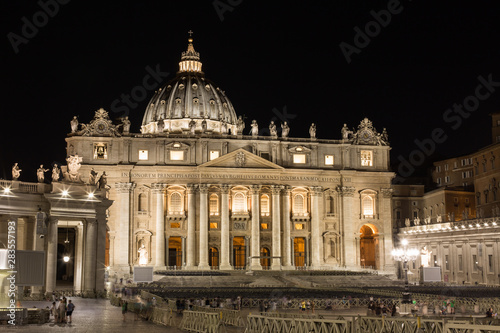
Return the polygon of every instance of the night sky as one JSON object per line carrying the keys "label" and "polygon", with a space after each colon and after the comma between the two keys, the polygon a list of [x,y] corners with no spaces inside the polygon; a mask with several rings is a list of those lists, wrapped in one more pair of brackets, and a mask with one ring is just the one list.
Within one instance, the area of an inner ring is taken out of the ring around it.
{"label": "night sky", "polygon": [[[194,1],[134,1],[108,2],[43,0],[2,2],[2,60],[0,178],[11,179],[11,166],[17,161],[23,171],[20,180],[35,181],[36,170],[41,162],[47,167],[56,161],[65,164],[65,137],[70,131],[70,120],[76,114],[83,123],[90,122],[96,109],[104,107],[113,119],[125,115],[121,96],[142,85],[143,79],[153,68],[163,73],[158,87],[175,77],[181,52],[186,50],[189,29],[193,31],[194,47],[200,54],[206,76],[226,92],[238,114],[246,117],[246,133],[252,119],[256,119],[261,127],[266,127],[273,118],[279,124],[286,119],[290,123],[292,137],[308,137],[308,126],[314,121],[318,126],[317,138],[340,139],[340,130],[345,122],[351,129],[367,116],[379,132],[386,126],[392,146],[391,159],[395,172],[401,159],[408,160],[417,147],[415,140],[429,142],[434,130],[441,128],[447,140],[435,145],[435,152],[422,161],[422,167],[407,176],[425,175],[425,167],[440,159],[466,154],[491,143],[489,114],[500,111],[499,13],[490,1],[453,2],[449,1],[260,1],[238,0]],[[125,108],[132,121],[131,132],[138,132],[145,108],[154,91],[150,90],[146,97]],[[473,111],[460,114],[446,110],[467,102]],[[489,89],[482,82],[490,80]]]}

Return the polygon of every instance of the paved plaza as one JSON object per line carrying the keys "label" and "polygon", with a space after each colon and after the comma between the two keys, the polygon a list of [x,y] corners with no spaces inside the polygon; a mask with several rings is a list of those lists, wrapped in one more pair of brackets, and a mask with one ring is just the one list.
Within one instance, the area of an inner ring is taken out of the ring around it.
{"label": "paved plaza", "polygon": [[[53,322],[53,317],[51,317],[51,322],[41,325],[26,325],[15,327],[8,325],[0,325],[0,332],[34,332],[38,333],[51,332],[82,332],[97,333],[104,332],[109,333],[142,332],[155,333],[157,332],[170,333],[184,332],[175,327],[168,327],[141,320],[134,320],[134,314],[129,312],[126,316],[126,321],[123,321],[120,307],[111,306],[109,299],[92,299],[73,297],[71,301],[76,305],[71,324],[57,324]],[[326,317],[340,314],[349,315],[366,314],[366,308],[359,308],[357,309],[351,309],[333,313],[332,311],[319,310],[318,313]],[[21,304],[25,307],[32,307],[43,308],[50,306],[50,302],[42,301],[25,301]],[[220,332],[235,333],[244,332],[244,328],[227,327],[223,327]],[[257,308],[251,309],[245,308],[241,311],[245,319],[248,313],[259,313]],[[176,316],[176,321],[178,325],[182,318],[181,316]],[[280,310],[280,312],[288,312],[299,313],[293,310]]]}

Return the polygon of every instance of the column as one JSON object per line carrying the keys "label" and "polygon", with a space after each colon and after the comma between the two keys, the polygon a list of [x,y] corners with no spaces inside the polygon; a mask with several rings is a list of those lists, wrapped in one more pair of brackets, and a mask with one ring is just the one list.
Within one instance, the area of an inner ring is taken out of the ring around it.
{"label": "column", "polygon": [[[83,259],[84,255],[83,251],[84,245],[84,232],[83,225],[80,221],[76,228],[76,242],[74,262],[76,267],[74,279],[74,287],[75,291],[82,292],[83,290]],[[110,250],[113,248],[110,242]],[[111,252],[110,254],[110,260],[111,260]],[[110,266],[112,266],[111,261]]]}
{"label": "column", "polygon": [[282,187],[281,185],[271,185],[272,193],[272,255],[271,270],[281,270],[281,247],[280,208],[280,194]]}
{"label": "column", "polygon": [[181,249],[182,253],[181,254],[181,266],[183,266],[183,268],[186,264],[186,238],[185,236],[181,236]]}
{"label": "column", "polygon": [[251,259],[250,270],[263,270],[260,261],[260,225],[259,216],[260,212],[259,205],[259,192],[262,186],[258,185],[250,185],[251,197],[251,210],[252,214],[251,231],[251,245],[250,252]]}
{"label": "column", "polygon": [[[36,251],[44,251],[44,238],[40,238],[40,237],[41,236],[36,233],[37,229],[37,223],[36,218],[30,216],[30,220],[34,223],[32,223],[33,227],[33,250]],[[41,296],[43,287],[41,286],[31,286],[31,295],[32,297],[36,297]]]}
{"label": "column", "polygon": [[306,267],[309,266],[310,266],[310,261],[309,257],[310,253],[309,247],[310,241],[309,236],[306,236],[304,240],[305,245],[304,254],[304,262]]}
{"label": "column", "polygon": [[208,184],[199,184],[200,198],[200,210],[199,243],[199,260],[198,269],[203,270],[207,270],[210,268],[208,264],[208,204]]}
{"label": "column", "polygon": [[130,246],[131,248],[130,239],[131,241],[130,232],[130,216],[131,202],[130,198],[132,190],[136,187],[134,183],[116,183],[115,187],[118,193],[119,199],[119,204],[118,213],[119,219],[116,220],[116,236],[114,252],[118,254],[115,258],[115,268],[122,274],[130,274]]}
{"label": "column", "polygon": [[291,224],[290,217],[291,213],[290,198],[290,193],[291,189],[290,186],[285,186],[283,190],[283,248],[282,252],[283,256],[283,262],[282,260],[283,269],[292,269],[291,256],[292,256],[291,241],[290,233],[291,231]]}
{"label": "column", "polygon": [[165,184],[157,183],[153,185],[153,191],[156,201],[156,228],[155,265],[156,269],[165,269],[165,229],[164,206],[164,190]]}
{"label": "column", "polygon": [[292,245],[290,251],[292,266],[292,268],[295,267],[295,260],[294,249],[293,245],[294,243],[295,237],[291,237],[290,240]]}
{"label": "column", "polygon": [[383,245],[384,251],[380,256],[381,260],[380,265],[380,269],[383,269],[385,271],[395,273],[397,268],[395,267],[391,252],[393,247],[392,226],[392,220],[391,216],[392,206],[392,188],[381,188],[382,197],[382,201],[381,205],[379,205],[381,209],[379,213],[380,220],[383,221],[383,233],[388,236],[383,236]]}
{"label": "column", "polygon": [[344,236],[343,241],[343,248],[344,248],[342,260],[345,266],[349,268],[353,268],[357,266],[356,257],[355,239],[355,235],[356,231],[353,226],[354,222],[353,195],[354,197],[355,188],[346,186],[340,186],[336,189],[342,197],[341,204],[341,230]]}
{"label": "column", "polygon": [[[192,184],[188,184],[187,188],[188,188],[187,194],[188,204],[187,229],[187,252],[186,265],[185,269],[194,269],[195,263],[195,253],[196,235],[195,231],[196,215],[196,198],[195,194],[196,189],[196,185]],[[167,248],[168,251],[168,245]]]}
{"label": "column", "polygon": [[47,247],[47,260],[46,283],[46,293],[51,294],[55,290],[56,284],[57,257],[57,239],[58,219],[50,217],[48,222]]}
{"label": "column", "polygon": [[322,240],[320,235],[321,231],[320,222],[320,216],[319,201],[321,197],[322,193],[322,187],[312,187],[311,190],[311,268],[319,268],[321,265],[321,244]]}
{"label": "column", "polygon": [[84,273],[84,290],[87,292],[93,292],[96,286],[95,282],[96,272],[96,264],[97,246],[96,242],[97,234],[97,219],[86,219],[86,237],[85,250]]}
{"label": "column", "polygon": [[169,238],[171,237],[169,237],[166,239],[165,246],[167,250],[166,261],[165,259],[166,263],[166,266],[172,266],[169,259]]}
{"label": "column", "polygon": [[250,263],[248,259],[248,258],[250,254],[250,249],[249,251],[250,245],[250,236],[245,236],[245,267],[247,270]]}
{"label": "column", "polygon": [[220,270],[229,270],[234,268],[230,265],[229,258],[230,254],[229,235],[229,185],[225,184],[220,186],[221,190],[221,235],[220,258]]}
{"label": "column", "polygon": [[230,263],[233,267],[234,265],[234,257],[232,253],[233,251],[233,244],[234,244],[233,242],[234,236],[231,235],[230,238],[230,250],[231,248]]}

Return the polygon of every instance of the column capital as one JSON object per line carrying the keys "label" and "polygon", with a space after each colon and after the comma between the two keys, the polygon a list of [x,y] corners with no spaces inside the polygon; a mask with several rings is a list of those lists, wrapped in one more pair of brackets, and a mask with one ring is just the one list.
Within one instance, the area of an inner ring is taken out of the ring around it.
{"label": "column capital", "polygon": [[199,191],[204,194],[208,193],[209,185],[210,184],[199,184],[198,187]]}
{"label": "column capital", "polygon": [[354,195],[355,189],[354,187],[346,186],[337,186],[337,193],[338,191],[340,195],[344,197],[353,197]]}
{"label": "column capital", "polygon": [[97,219],[88,218],[87,220],[86,218],[86,224],[89,225],[95,225],[99,222],[98,221]]}
{"label": "column capital", "polygon": [[322,187],[320,186],[312,186],[314,187],[310,187],[311,193],[311,195],[318,196],[322,194]]}
{"label": "column capital", "polygon": [[228,184],[222,184],[220,185],[221,193],[225,194],[229,193],[230,187],[232,187]]}
{"label": "column capital", "polygon": [[262,187],[261,185],[252,185],[248,186],[250,187],[250,193],[253,194],[258,194],[258,193]]}
{"label": "column capital", "polygon": [[290,185],[283,185],[282,188],[283,195],[288,196],[290,195],[292,188]]}
{"label": "column capital", "polygon": [[57,225],[59,218],[54,217],[50,216],[48,219],[48,224],[55,224]]}
{"label": "column capital", "polygon": [[271,185],[272,194],[275,195],[279,195],[283,187],[282,185]]}
{"label": "column capital", "polygon": [[187,193],[190,194],[194,194],[196,192],[197,186],[196,184],[187,184]]}
{"label": "column capital", "polygon": [[160,193],[166,188],[166,184],[162,183],[153,183],[151,187],[154,193]]}
{"label": "column capital", "polygon": [[384,198],[390,198],[392,197],[393,189],[391,188],[383,188],[381,189],[381,193],[382,193]]}
{"label": "column capital", "polygon": [[135,183],[122,182],[120,183],[115,183],[115,187],[118,193],[128,193],[134,189],[136,185]]}

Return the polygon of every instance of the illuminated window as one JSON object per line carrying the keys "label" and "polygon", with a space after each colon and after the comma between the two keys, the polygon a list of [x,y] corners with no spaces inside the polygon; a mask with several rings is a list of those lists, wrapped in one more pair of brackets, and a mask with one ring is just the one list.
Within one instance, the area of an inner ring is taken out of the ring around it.
{"label": "illuminated window", "polygon": [[219,205],[218,198],[217,194],[211,194],[210,197],[209,203],[210,215],[219,215]]}
{"label": "illuminated window", "polygon": [[246,198],[244,194],[240,192],[236,193],[235,193],[233,197],[233,206],[232,211],[236,213],[242,213],[246,212]]}
{"label": "illuminated window", "polygon": [[103,143],[95,143],[94,146],[94,151],[93,158],[96,159],[108,159],[107,144]]}
{"label": "illuminated window", "polygon": [[363,215],[368,216],[373,216],[374,214],[374,205],[373,198],[369,196],[365,196],[363,199],[362,203],[363,205]]}
{"label": "illuminated window", "polygon": [[261,230],[265,230],[269,229],[269,224],[267,223],[261,223]]}
{"label": "illuminated window", "polygon": [[216,222],[210,222],[209,224],[209,228],[212,229],[217,229],[218,227],[218,223]]}
{"label": "illuminated window", "polygon": [[138,155],[138,159],[141,160],[148,160],[148,150],[139,150]]}
{"label": "illuminated window", "polygon": [[261,196],[260,206],[261,208],[261,215],[264,216],[269,216],[270,210],[269,200],[269,196],[265,194]]}
{"label": "illuminated window", "polygon": [[184,160],[184,151],[177,151],[174,150],[170,151],[170,160],[175,161],[179,161]]}
{"label": "illuminated window", "polygon": [[293,213],[296,214],[301,214],[305,213],[305,199],[303,195],[301,194],[296,194],[293,198]]}
{"label": "illuminated window", "polygon": [[372,166],[373,164],[373,155],[372,151],[362,150],[361,153],[361,166]]}
{"label": "illuminated window", "polygon": [[325,165],[334,165],[334,156],[332,155],[325,155]]}
{"label": "illuminated window", "polygon": [[181,212],[182,210],[182,198],[180,193],[176,192],[175,192],[171,194],[170,199],[170,207],[169,211],[172,212]]}
{"label": "illuminated window", "polygon": [[175,223],[170,223],[170,228],[180,228],[180,223],[176,222],[178,223],[173,222]]}
{"label": "illuminated window", "polygon": [[303,230],[305,229],[305,225],[302,223],[296,223],[295,225],[295,229],[298,230]]}
{"label": "illuminated window", "polygon": [[219,157],[220,153],[218,150],[211,150],[210,153],[210,160],[213,160]]}
{"label": "illuminated window", "polygon": [[298,164],[305,164],[306,162],[306,155],[304,154],[293,154],[293,163]]}

